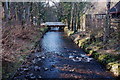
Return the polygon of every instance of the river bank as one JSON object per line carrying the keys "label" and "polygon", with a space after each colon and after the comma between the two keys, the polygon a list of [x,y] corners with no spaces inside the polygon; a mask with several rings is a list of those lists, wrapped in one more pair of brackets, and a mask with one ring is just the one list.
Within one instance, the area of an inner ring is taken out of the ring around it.
{"label": "river bank", "polygon": [[34,53],[37,46],[38,41],[39,41],[47,30],[47,27],[43,27],[30,25],[24,25],[24,29],[21,25],[16,24],[18,25],[11,25],[8,27],[7,27],[6,23],[4,26],[3,24],[2,34],[3,32],[2,43],[3,47],[2,58],[2,79],[7,79],[11,77],[12,74],[13,76],[17,68],[21,66],[26,59],[26,57],[32,53]]}
{"label": "river bank", "polygon": [[104,65],[107,70],[112,72],[116,77],[120,77],[120,51],[119,47],[114,47],[117,46],[116,41],[111,39],[109,42],[110,43],[103,43],[101,39],[101,37],[95,37],[90,35],[90,34],[83,32],[74,33],[74,31],[71,31],[66,28],[65,27],[65,32],[74,42],[75,43],[81,48],[85,50],[84,51],[88,54],[85,54],[94,58],[103,65]]}

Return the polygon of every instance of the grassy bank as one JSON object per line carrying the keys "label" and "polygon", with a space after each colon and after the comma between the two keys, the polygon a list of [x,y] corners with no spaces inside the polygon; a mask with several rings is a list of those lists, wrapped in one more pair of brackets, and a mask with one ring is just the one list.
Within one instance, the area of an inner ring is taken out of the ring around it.
{"label": "grassy bank", "polygon": [[113,72],[113,74],[117,77],[119,77],[120,75],[120,49],[118,47],[114,47],[117,45],[115,40],[114,39],[110,39],[108,43],[104,43],[101,39],[101,37],[96,37],[95,35],[95,37],[90,35],[90,34],[84,32],[80,32],[74,33],[74,32],[69,30],[66,28],[65,27],[65,32],[78,46],[86,51],[86,55],[90,56],[94,58],[106,67],[106,69],[107,69],[112,72]]}
{"label": "grassy bank", "polygon": [[4,49],[2,55],[2,77],[3,79],[7,79],[11,77],[15,72],[18,67],[24,62],[27,55],[29,55],[34,52],[34,50],[36,46],[35,46],[38,41],[40,40],[43,35],[47,30],[47,27],[31,26],[24,26],[24,28],[20,25],[12,25],[8,27],[3,27],[3,35],[2,39],[3,49]]}

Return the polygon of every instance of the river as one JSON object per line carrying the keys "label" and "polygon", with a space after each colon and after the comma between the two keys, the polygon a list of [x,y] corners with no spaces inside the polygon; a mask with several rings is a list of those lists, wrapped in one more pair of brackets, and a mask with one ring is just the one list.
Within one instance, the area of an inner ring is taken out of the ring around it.
{"label": "river", "polygon": [[90,57],[85,55],[86,53],[75,44],[73,42],[64,32],[58,31],[56,27],[45,34],[39,44],[40,44],[41,51],[39,52],[37,52],[29,56],[27,62],[20,67],[22,68],[19,68],[15,76],[14,75],[14,79],[23,79],[21,80],[27,79],[31,79],[48,78],[64,78],[62,79],[69,78],[81,78],[94,79],[96,80],[101,78],[102,79],[113,79],[113,75],[109,72],[100,64],[94,59]]}

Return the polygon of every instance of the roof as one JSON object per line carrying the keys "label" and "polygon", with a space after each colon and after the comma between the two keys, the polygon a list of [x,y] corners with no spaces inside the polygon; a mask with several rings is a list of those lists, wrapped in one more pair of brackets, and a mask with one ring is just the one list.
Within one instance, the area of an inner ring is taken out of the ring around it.
{"label": "roof", "polygon": [[111,14],[116,13],[120,13],[120,0],[115,6],[110,9],[110,12]]}
{"label": "roof", "polygon": [[87,13],[85,14],[105,14],[106,12],[106,2],[92,2],[90,7],[89,5],[89,9],[87,9]]}

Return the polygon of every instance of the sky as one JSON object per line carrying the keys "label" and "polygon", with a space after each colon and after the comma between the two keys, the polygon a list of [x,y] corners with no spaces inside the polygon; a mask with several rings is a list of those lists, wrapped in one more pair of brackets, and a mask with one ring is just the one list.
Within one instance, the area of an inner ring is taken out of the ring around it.
{"label": "sky", "polygon": [[61,0],[47,0],[46,1],[47,4],[48,2],[49,1],[49,5],[52,6],[55,4],[52,2],[59,2]]}

